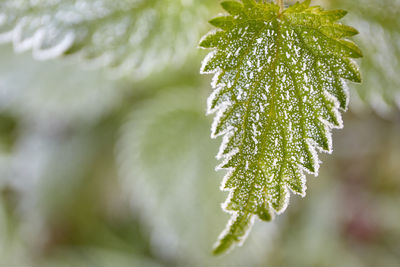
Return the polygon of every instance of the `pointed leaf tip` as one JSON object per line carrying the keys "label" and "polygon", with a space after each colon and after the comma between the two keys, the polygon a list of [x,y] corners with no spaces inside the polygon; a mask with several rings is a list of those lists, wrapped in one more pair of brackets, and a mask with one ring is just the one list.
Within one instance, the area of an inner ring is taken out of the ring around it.
{"label": "pointed leaf tip", "polygon": [[221,3],[221,6],[228,12],[232,15],[238,15],[242,13],[243,9],[243,5],[240,3],[236,1],[225,1]]}

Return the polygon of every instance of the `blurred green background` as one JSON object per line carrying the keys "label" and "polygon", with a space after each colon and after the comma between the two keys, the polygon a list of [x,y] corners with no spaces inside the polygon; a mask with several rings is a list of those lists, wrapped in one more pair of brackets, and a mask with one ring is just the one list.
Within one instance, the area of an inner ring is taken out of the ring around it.
{"label": "blurred green background", "polygon": [[[156,42],[168,42],[178,36],[192,36],[179,63],[171,60],[144,77],[126,75],[115,77],[108,68],[90,68],[81,61],[69,57],[46,61],[35,61],[30,52],[14,53],[11,43],[0,45],[0,267],[51,267],[200,266],[400,266],[400,57],[400,0],[327,0],[314,2],[328,8],[342,8],[350,12],[344,21],[361,31],[355,39],[365,53],[361,63],[364,81],[362,85],[350,85],[352,103],[344,116],[345,129],[334,131],[334,155],[322,155],[323,164],[318,178],[308,177],[306,198],[293,197],[287,211],[271,223],[257,222],[245,244],[226,255],[214,258],[211,254],[212,245],[229,217],[219,207],[227,195],[218,189],[224,173],[214,171],[217,162],[214,156],[221,140],[210,140],[211,117],[205,115],[206,99],[211,90],[209,84],[211,77],[198,75],[200,64],[207,51],[197,51],[196,42],[208,30],[207,19],[222,11],[218,1],[183,1],[194,10],[199,6],[204,11],[194,27],[182,27],[172,36],[164,34]],[[154,57],[149,64],[156,67],[159,57]]]}

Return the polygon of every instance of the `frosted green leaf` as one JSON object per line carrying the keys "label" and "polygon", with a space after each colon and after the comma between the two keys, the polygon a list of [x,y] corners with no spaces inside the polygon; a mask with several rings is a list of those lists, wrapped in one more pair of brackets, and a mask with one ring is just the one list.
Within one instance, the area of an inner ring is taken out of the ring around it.
{"label": "frosted green leaf", "polygon": [[345,79],[355,82],[361,81],[357,65],[349,58],[358,58],[362,56],[361,51],[354,43],[343,38],[357,34],[356,29],[336,22],[347,13],[341,10],[326,11],[318,7],[310,7],[310,0],[295,4],[280,14],[278,5],[268,3],[258,3],[253,0],[243,0],[242,2],[226,1],[221,5],[231,14],[213,19],[209,22],[220,29],[205,36],[201,42],[200,47],[214,49],[204,60],[201,73],[215,73],[212,85],[214,89],[208,101],[208,113],[217,113],[212,128],[212,137],[223,136],[223,141],[217,157],[223,161],[219,168],[228,170],[220,189],[229,191],[229,197],[223,205],[224,210],[232,214],[231,219],[216,245],[214,252],[218,254],[227,250],[234,244],[243,242],[253,222],[256,214],[260,219],[268,221],[285,210],[288,204],[289,192],[304,196],[306,189],[305,172],[317,175],[319,166],[317,151],[332,152],[331,129],[343,127],[340,112],[347,108],[348,96]]}
{"label": "frosted green leaf", "polygon": [[0,5],[0,42],[13,42],[16,51],[24,51],[32,49],[34,57],[38,59],[45,59],[52,58],[65,54],[73,54],[79,52],[81,57],[92,60],[91,63],[115,67],[118,74],[128,72],[136,77],[142,77],[163,67],[171,61],[175,63],[183,60],[188,54],[197,41],[202,19],[206,12],[202,2],[175,0],[166,1],[150,0],[96,0],[40,0],[36,1],[24,0],[1,0]]}

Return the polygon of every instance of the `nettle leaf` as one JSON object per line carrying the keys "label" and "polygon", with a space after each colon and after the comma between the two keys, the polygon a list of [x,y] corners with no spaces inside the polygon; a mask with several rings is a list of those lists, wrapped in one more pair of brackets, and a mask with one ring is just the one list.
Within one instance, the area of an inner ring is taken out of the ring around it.
{"label": "nettle leaf", "polygon": [[214,252],[218,254],[228,249],[234,244],[243,242],[256,216],[262,220],[268,221],[285,210],[289,199],[289,191],[304,197],[306,189],[305,172],[317,175],[319,166],[317,151],[332,152],[331,129],[343,127],[340,112],[347,108],[348,94],[345,79],[355,82],[361,82],[360,74],[357,65],[349,58],[359,58],[363,54],[353,42],[342,38],[357,34],[357,30],[336,22],[347,13],[341,10],[326,11],[318,7],[310,7],[310,0],[293,5],[280,14],[278,5],[270,3],[258,3],[253,0],[243,0],[242,2],[226,1],[221,5],[231,14],[213,19],[209,22],[220,29],[204,37],[199,46],[214,49],[204,60],[201,73],[215,73],[212,85],[214,90],[208,101],[208,113],[217,113],[212,128],[212,137],[224,136],[220,151],[217,157],[223,161],[219,168],[228,170],[221,187],[231,193],[222,208],[233,216],[216,245]]}
{"label": "nettle leaf", "polygon": [[0,4],[0,42],[13,42],[16,51],[20,52],[32,49],[34,57],[41,60],[57,57],[64,54],[74,54],[78,52],[83,58],[90,59],[97,65],[103,65],[115,67],[118,73],[128,73],[140,78],[163,67],[172,61],[176,64],[187,56],[197,41],[202,19],[207,13],[203,2],[173,0],[169,1],[147,0],[100,0],[96,1],[88,0],[40,0],[36,1],[24,0],[2,0]]}

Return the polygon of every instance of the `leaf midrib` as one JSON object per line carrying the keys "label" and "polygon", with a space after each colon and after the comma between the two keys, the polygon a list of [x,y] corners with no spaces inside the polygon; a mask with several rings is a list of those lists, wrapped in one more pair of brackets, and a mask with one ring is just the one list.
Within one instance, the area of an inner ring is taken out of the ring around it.
{"label": "leaf midrib", "polygon": [[[279,20],[278,20],[277,27],[276,31],[277,31],[276,35],[275,44],[276,47],[275,56],[270,68],[266,68],[259,76],[260,77],[256,83],[260,83],[261,80],[270,69],[275,74],[276,63],[279,59],[279,55],[280,31],[280,24]],[[268,117],[268,121],[265,126],[267,129],[267,125],[269,125],[273,117],[274,117],[272,112],[275,111],[276,84],[276,75],[274,75],[274,83],[273,81],[274,86],[271,86],[272,91],[271,92],[272,98],[271,102],[270,116]],[[242,130],[248,122],[248,118],[250,111],[249,105],[252,100],[254,93],[258,87],[254,85],[250,93],[249,98],[246,105],[246,112],[244,120],[242,126]],[[249,198],[248,198],[244,209],[249,213],[248,208],[250,204],[251,195],[255,189],[254,185],[257,179],[256,180],[256,176],[252,181],[249,193]],[[254,164],[258,171],[261,156],[265,153],[261,152],[265,150],[266,146],[264,145],[261,150],[256,157],[256,163]],[[244,135],[242,138],[241,147],[240,145],[239,151],[243,150],[244,141],[247,136],[247,131],[244,131]],[[260,139],[264,139],[267,132],[269,131],[265,131],[265,132]],[[234,172],[236,173],[237,168]],[[262,28],[265,29],[265,26]],[[278,19],[278,17],[274,18]],[[257,176],[257,172],[256,173]]]}

